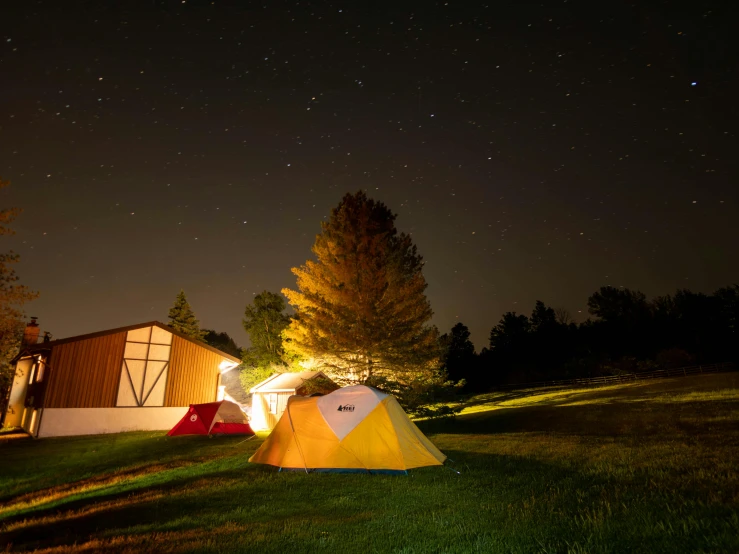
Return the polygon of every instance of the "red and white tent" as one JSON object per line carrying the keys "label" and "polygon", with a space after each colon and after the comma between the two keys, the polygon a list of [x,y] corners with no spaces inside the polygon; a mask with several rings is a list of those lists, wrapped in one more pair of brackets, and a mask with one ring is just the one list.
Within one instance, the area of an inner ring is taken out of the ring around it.
{"label": "red and white tent", "polygon": [[235,403],[223,401],[201,404],[192,404],[185,415],[167,434],[168,436],[185,435],[236,434],[255,435],[245,415]]}

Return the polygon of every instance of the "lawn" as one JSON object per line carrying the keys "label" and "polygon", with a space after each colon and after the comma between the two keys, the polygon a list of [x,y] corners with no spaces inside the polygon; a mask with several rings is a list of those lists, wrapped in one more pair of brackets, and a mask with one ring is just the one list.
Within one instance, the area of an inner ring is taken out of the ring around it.
{"label": "lawn", "polygon": [[517,391],[479,396],[457,420],[419,422],[432,441],[454,461],[448,466],[416,469],[404,476],[280,473],[274,468],[246,462],[263,439],[183,437],[169,439],[161,433],[132,433],[94,437],[0,441],[0,546],[12,552],[39,549],[45,552],[340,552],[344,553],[521,552],[666,552],[739,552],[739,372],[576,390]]}

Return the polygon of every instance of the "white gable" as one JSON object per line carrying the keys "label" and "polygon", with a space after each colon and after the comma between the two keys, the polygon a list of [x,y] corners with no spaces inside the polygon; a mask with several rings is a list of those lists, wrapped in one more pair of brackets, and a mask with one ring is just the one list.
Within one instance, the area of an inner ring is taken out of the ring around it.
{"label": "white gable", "polygon": [[322,415],[340,441],[353,430],[387,395],[373,388],[358,385],[343,388],[321,397],[317,398],[317,405]]}

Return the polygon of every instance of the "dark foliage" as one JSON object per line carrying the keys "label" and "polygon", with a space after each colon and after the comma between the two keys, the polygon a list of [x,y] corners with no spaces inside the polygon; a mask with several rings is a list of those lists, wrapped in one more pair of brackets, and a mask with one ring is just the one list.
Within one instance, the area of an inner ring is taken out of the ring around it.
{"label": "dark foliage", "polygon": [[242,349],[235,343],[234,339],[225,332],[218,332],[214,330],[207,329],[203,329],[203,341],[211,346],[212,346],[235,357],[241,358],[242,354]]}
{"label": "dark foliage", "polygon": [[555,310],[538,300],[530,317],[512,312],[506,313],[491,331],[488,346],[476,355],[466,327],[460,323],[442,337],[446,350],[445,369],[452,380],[465,379],[469,391],[483,391],[500,384],[533,382],[634,372],[737,360],[739,337],[739,285],[734,285],[717,290],[711,295],[684,290],[649,301],[642,292],[604,286],[588,298],[589,313],[596,317],[576,325],[564,310]]}
{"label": "dark foliage", "polygon": [[443,368],[450,380],[454,381],[458,381],[462,379],[473,380],[477,379],[477,375],[473,373],[476,362],[476,357],[474,344],[470,341],[470,330],[461,322],[454,326],[449,334],[445,334],[440,337],[443,351]]}

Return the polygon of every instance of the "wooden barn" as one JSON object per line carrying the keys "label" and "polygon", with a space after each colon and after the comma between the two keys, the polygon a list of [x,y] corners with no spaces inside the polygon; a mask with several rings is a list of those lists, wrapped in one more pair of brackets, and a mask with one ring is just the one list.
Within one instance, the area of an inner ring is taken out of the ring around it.
{"label": "wooden barn", "polygon": [[270,430],[274,428],[285,410],[288,398],[293,395],[310,396],[327,394],[341,388],[321,371],[307,371],[298,373],[288,372],[274,375],[250,389],[252,396],[252,405],[250,425],[256,430]]}
{"label": "wooden barn", "polygon": [[191,403],[205,403],[219,400],[225,394],[220,374],[235,367],[241,360],[204,343],[190,338],[156,321],[63,339],[27,345],[16,358],[16,370],[4,423],[8,426],[19,426],[36,437],[109,433],[137,430],[161,430],[171,428],[183,415]]}

